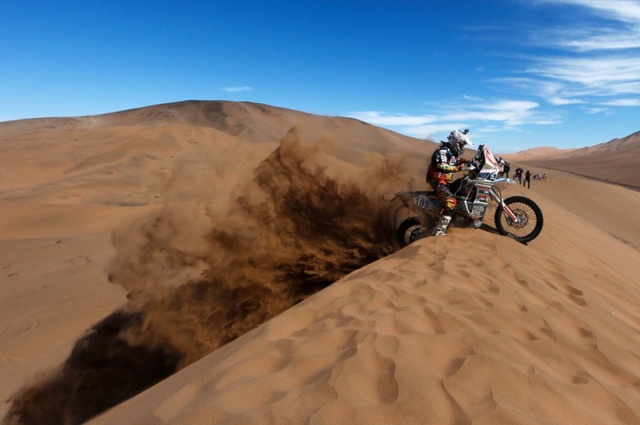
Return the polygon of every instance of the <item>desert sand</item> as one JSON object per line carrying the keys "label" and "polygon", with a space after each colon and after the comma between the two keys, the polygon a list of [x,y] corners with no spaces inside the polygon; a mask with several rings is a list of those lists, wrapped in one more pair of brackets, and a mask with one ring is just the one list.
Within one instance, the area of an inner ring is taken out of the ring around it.
{"label": "desert sand", "polygon": [[[546,220],[541,235],[526,246],[495,232],[491,211],[481,229],[452,228],[444,238],[427,237],[399,250],[392,237],[396,212],[389,201],[397,191],[424,189],[425,163],[436,144],[403,136],[350,119],[319,116],[253,103],[191,101],[88,117],[0,122],[0,206],[0,416],[5,424],[363,424],[640,424],[640,228],[633,213],[640,208],[640,192],[566,170],[544,169],[550,178],[532,181],[531,190],[517,185],[503,185],[503,194],[529,196],[539,204]],[[586,154],[573,159],[579,165],[593,160]],[[628,158],[628,146],[618,153]]]}
{"label": "desert sand", "polygon": [[640,174],[637,170],[638,166],[637,158],[640,153],[640,130],[630,135],[592,146],[576,149],[538,148],[525,151],[510,155],[504,155],[507,159],[525,164],[530,167],[549,169],[555,172],[562,171],[606,182],[614,183],[640,191]]}

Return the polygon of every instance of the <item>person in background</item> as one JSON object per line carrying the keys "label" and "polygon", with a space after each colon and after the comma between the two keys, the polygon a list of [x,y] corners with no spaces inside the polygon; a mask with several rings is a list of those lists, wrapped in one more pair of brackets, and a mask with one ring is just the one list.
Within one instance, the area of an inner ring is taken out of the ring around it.
{"label": "person in background", "polygon": [[506,162],[502,157],[499,157],[498,160],[498,165],[499,165],[501,170],[499,174],[499,177],[503,177],[504,175],[504,169]]}
{"label": "person in background", "polygon": [[515,169],[514,180],[517,179],[520,185],[521,183],[522,185],[522,174],[524,170],[520,167],[519,166],[516,170]]}
{"label": "person in background", "polygon": [[503,169],[504,177],[509,178],[510,166],[509,162],[505,161],[504,167]]}
{"label": "person in background", "polygon": [[466,146],[473,147],[473,144],[467,135],[470,130],[466,129],[462,131],[453,130],[447,138],[447,142],[442,142],[432,155],[430,164],[427,171],[426,180],[434,190],[439,197],[444,207],[443,212],[434,229],[434,235],[437,236],[445,235],[448,226],[453,214],[453,210],[457,204],[456,199],[450,188],[452,181],[453,174],[458,171],[460,166],[469,162],[469,160],[460,158],[463,153]]}
{"label": "person in background", "polygon": [[525,174],[525,179],[522,186],[527,185],[528,189],[530,189],[531,175],[530,170],[527,170]]}

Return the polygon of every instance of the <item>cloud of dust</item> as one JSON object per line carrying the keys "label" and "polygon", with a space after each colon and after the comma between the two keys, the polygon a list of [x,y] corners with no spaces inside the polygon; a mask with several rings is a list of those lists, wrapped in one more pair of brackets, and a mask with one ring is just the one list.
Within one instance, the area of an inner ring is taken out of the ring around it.
{"label": "cloud of dust", "polygon": [[[378,195],[392,182],[408,181],[402,170],[402,160],[381,159],[362,172],[336,180],[329,177],[319,158],[324,154],[322,144],[302,144],[293,130],[281,140],[280,146],[258,165],[251,180],[234,187],[222,196],[210,195],[220,184],[200,186],[197,194],[187,199],[172,199],[160,213],[140,219],[114,232],[113,241],[117,254],[108,268],[109,280],[127,290],[129,303],[94,326],[77,342],[70,356],[57,371],[14,395],[7,422],[18,417],[22,424],[73,424],[80,423],[141,391],[238,337],[351,272],[393,252],[393,212],[388,200]],[[195,190],[190,179],[174,179],[171,190],[179,193],[184,183],[192,195]]]}

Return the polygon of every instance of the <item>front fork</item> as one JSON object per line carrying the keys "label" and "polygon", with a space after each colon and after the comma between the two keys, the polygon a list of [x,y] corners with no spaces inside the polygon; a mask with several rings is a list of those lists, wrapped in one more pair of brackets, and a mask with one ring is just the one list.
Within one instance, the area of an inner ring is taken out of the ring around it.
{"label": "front fork", "polygon": [[503,210],[512,221],[517,224],[519,220],[518,219],[518,218],[510,208],[504,202],[502,198],[499,194],[495,192],[493,188],[490,189],[490,194],[493,200],[497,202],[502,208]]}

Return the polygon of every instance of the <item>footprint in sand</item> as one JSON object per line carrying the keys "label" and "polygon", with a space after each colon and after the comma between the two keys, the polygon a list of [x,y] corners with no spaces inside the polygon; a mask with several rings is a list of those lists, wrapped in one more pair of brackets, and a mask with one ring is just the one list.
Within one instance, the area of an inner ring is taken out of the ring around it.
{"label": "footprint in sand", "polygon": [[565,288],[569,294],[568,295],[571,301],[580,306],[586,306],[588,303],[584,300],[583,293],[582,291],[572,286],[566,284]]}
{"label": "footprint in sand", "polygon": [[[5,264],[1,266],[0,265],[0,270],[8,270],[11,266],[11,264]],[[19,274],[16,272],[12,272],[8,274],[7,273],[6,277],[9,278],[17,276]]]}
{"label": "footprint in sand", "polygon": [[450,361],[448,366],[444,374],[447,378],[452,376],[454,375],[461,369],[467,358],[468,357],[455,357],[450,360]]}
{"label": "footprint in sand", "polygon": [[540,339],[536,336],[536,335],[531,332],[527,330],[525,330],[525,333],[527,340],[532,341],[536,341]]}
{"label": "footprint in sand", "polygon": [[91,262],[91,258],[83,255],[79,256],[76,256],[64,263],[73,266],[79,266],[87,264]]}
{"label": "footprint in sand", "polygon": [[540,331],[548,337],[554,341],[557,341],[557,336],[556,334],[551,327],[549,323],[545,320],[544,319],[544,324],[545,326],[540,328]]}
{"label": "footprint in sand", "polygon": [[513,277],[516,281],[518,284],[524,288],[528,289],[530,286],[526,278],[527,277],[522,277],[520,274],[515,271],[513,271]]}
{"label": "footprint in sand", "polygon": [[17,338],[20,339],[24,336],[32,332],[38,325],[38,321],[34,319],[15,319],[7,322],[3,324],[0,328],[0,343],[8,339],[13,339]]}
{"label": "footprint in sand", "polygon": [[456,263],[456,270],[457,274],[464,278],[468,278],[467,279],[471,277],[471,275],[467,270],[469,267],[467,263]]}
{"label": "footprint in sand", "polygon": [[346,399],[359,404],[392,404],[397,400],[399,393],[398,383],[395,378],[396,363],[392,358],[387,357],[376,351],[359,352],[356,357],[349,358],[332,372],[332,379],[334,387],[338,393],[342,393]]}
{"label": "footprint in sand", "polygon": [[575,384],[583,385],[589,383],[590,379],[589,380],[590,376],[587,372],[580,372],[577,376],[573,377],[572,382]]}
{"label": "footprint in sand", "polygon": [[590,330],[583,327],[582,326],[579,330],[581,336],[584,338],[588,339],[595,338],[594,334]]}

